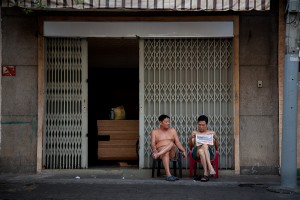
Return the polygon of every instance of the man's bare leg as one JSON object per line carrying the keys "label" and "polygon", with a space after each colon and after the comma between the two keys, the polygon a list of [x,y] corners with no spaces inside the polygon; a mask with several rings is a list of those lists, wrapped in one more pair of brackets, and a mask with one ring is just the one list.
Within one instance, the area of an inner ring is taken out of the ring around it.
{"label": "man's bare leg", "polygon": [[200,158],[201,163],[203,167],[204,172],[204,176],[208,176],[208,173],[206,160],[205,155],[205,150],[201,147],[203,146],[197,148],[200,148],[198,149],[198,153]]}
{"label": "man's bare leg", "polygon": [[207,166],[210,172],[210,176],[211,175],[217,174],[216,173],[212,165],[211,166],[210,155],[208,148],[208,145],[202,145],[202,147],[205,151],[204,150],[205,154],[205,155]]}
{"label": "man's bare leg", "polygon": [[170,166],[169,164],[170,160],[169,156],[169,152],[166,153],[161,156],[161,157],[163,164],[167,177],[171,176],[170,170]]}
{"label": "man's bare leg", "polygon": [[169,152],[172,148],[174,144],[175,143],[170,142],[169,144],[165,146],[161,149],[160,148],[158,153],[153,153],[152,155],[154,159],[156,159],[160,156],[166,153],[167,152]]}

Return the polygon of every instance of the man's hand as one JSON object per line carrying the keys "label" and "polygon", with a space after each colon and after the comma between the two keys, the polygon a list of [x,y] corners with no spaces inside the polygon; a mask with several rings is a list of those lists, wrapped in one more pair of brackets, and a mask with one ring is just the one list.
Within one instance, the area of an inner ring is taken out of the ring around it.
{"label": "man's hand", "polygon": [[182,153],[182,157],[185,158],[187,157],[186,152],[184,150]]}
{"label": "man's hand", "polygon": [[196,137],[196,133],[195,135],[194,133],[190,135],[191,138],[195,138]]}
{"label": "man's hand", "polygon": [[156,148],[152,150],[152,153],[157,153],[157,149]]}

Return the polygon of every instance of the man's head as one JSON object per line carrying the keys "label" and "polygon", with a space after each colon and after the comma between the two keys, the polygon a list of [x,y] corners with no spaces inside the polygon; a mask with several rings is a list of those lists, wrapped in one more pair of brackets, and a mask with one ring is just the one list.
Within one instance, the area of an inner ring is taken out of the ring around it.
{"label": "man's head", "polygon": [[169,119],[171,118],[167,115],[163,114],[159,116],[159,119],[158,117],[159,122],[161,122],[165,119],[168,118]]}
{"label": "man's head", "polygon": [[202,115],[198,117],[198,130],[201,132],[205,132],[207,130],[208,118],[207,116],[203,115]]}
{"label": "man's head", "polygon": [[168,129],[170,124],[170,117],[168,115],[162,114],[164,115],[160,115],[158,119],[160,123],[160,126],[163,128]]}

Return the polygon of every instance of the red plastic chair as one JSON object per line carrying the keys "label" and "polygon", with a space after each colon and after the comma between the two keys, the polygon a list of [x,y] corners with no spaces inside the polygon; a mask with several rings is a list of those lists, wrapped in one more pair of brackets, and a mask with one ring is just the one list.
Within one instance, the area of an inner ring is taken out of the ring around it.
{"label": "red plastic chair", "polygon": [[[194,160],[192,156],[192,149],[190,149],[189,154],[190,173],[190,177],[196,176],[197,165],[198,161],[201,165],[201,160]],[[217,149],[216,148],[215,155],[215,156],[213,160],[211,160],[211,163],[214,168],[214,169],[216,173],[215,175],[212,175],[216,178],[218,178],[218,163],[219,153]]]}

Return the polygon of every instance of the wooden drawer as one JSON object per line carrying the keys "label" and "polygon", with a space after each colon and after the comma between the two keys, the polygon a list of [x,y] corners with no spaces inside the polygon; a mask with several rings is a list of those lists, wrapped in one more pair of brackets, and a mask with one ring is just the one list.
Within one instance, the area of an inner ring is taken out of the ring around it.
{"label": "wooden drawer", "polygon": [[98,141],[98,160],[137,160],[136,144],[138,140],[139,136],[139,120],[97,120],[98,136],[108,136],[108,141]]}

